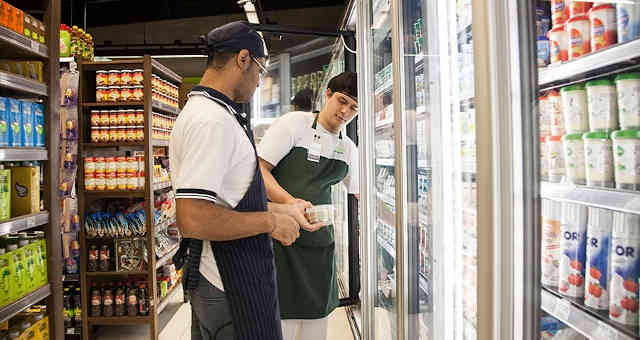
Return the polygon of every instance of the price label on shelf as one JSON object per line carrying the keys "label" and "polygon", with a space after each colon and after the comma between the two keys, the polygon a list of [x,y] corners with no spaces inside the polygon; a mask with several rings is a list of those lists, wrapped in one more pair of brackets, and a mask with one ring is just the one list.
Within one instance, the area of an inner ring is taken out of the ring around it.
{"label": "price label on shelf", "polygon": [[571,310],[571,306],[570,302],[563,299],[558,299],[555,306],[554,311],[556,317],[565,322],[569,320],[569,318]]}
{"label": "price label on shelf", "polygon": [[37,51],[39,51],[39,43],[33,40],[31,40],[31,48]]}
{"label": "price label on shelf", "polygon": [[615,340],[619,339],[618,334],[614,329],[605,323],[601,321],[600,321],[594,335],[595,340]]}
{"label": "price label on shelf", "polygon": [[27,228],[32,228],[36,226],[36,220],[35,216],[32,216],[28,218],[27,217],[26,222]]}

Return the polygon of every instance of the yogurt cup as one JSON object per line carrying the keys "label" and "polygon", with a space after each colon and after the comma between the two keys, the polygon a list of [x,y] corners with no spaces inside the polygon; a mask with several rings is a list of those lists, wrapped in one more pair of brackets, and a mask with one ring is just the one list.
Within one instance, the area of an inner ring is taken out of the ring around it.
{"label": "yogurt cup", "polygon": [[616,18],[617,16],[618,39],[621,44],[635,39],[640,38],[640,3],[630,4],[626,4],[618,3],[616,6],[617,13]]}
{"label": "yogurt cup", "polygon": [[541,180],[546,181],[548,180],[549,162],[548,164],[547,154],[547,150],[546,137],[541,137],[540,142],[540,172]]}
{"label": "yogurt cup", "polygon": [[640,249],[640,216],[615,212],[612,234],[611,261],[611,276],[609,284],[610,298],[609,315],[610,319],[622,324],[634,326],[638,324],[638,280],[640,277],[640,256],[638,256]]}
{"label": "yogurt cup", "polygon": [[328,204],[326,205],[315,205],[310,208],[307,208],[306,211],[307,217],[310,223],[314,224],[318,223],[322,223],[325,225],[333,225],[334,221],[334,209],[333,205]]}
{"label": "yogurt cup", "polygon": [[584,143],[582,139],[583,134],[579,133],[562,136],[563,143],[563,146],[567,179],[572,183],[584,185],[586,183],[585,164]]}
{"label": "yogurt cup", "polygon": [[612,133],[614,156],[614,167],[616,188],[620,189],[635,190],[640,190],[640,130],[623,130]]}
{"label": "yogurt cup", "polygon": [[610,261],[609,261],[611,242],[611,236],[613,221],[613,215],[612,211],[595,208],[588,208],[588,220],[586,250],[586,266],[585,305],[598,310],[607,310],[609,303],[608,282],[610,267]]}
{"label": "yogurt cup", "polygon": [[565,29],[565,24],[556,25],[548,32],[550,44],[550,60],[551,64],[561,63],[568,60],[569,36]]}
{"label": "yogurt cup", "polygon": [[545,137],[551,135],[551,123],[552,119],[551,114],[549,107],[548,98],[546,94],[539,97],[539,128],[541,137]]}
{"label": "yogurt cup", "polygon": [[610,79],[598,79],[586,83],[590,129],[592,131],[602,131],[609,132],[618,129],[618,110],[616,90],[615,84]]}
{"label": "yogurt cup", "polygon": [[551,121],[551,134],[557,136],[561,136],[565,134],[565,125],[563,115],[562,104],[562,100],[561,96],[559,92],[555,90],[551,90],[547,92],[547,109],[549,113]]}
{"label": "yogurt cup", "polygon": [[584,15],[571,17],[566,25],[569,36],[569,60],[575,59],[591,52],[590,22],[588,17]]}
{"label": "yogurt cup", "polygon": [[587,216],[587,209],[585,206],[563,203],[562,208],[561,231],[561,246],[559,286],[560,293],[566,296],[576,298],[583,298],[585,291],[585,272],[586,250]]}
{"label": "yogurt cup", "polygon": [[592,3],[590,2],[577,1],[571,0],[569,6],[569,10],[570,18],[578,16],[587,15],[589,11],[592,7]]}
{"label": "yogurt cup", "polygon": [[551,8],[552,22],[554,26],[556,25],[563,24],[569,17],[569,9],[567,5],[567,0],[551,0]]}
{"label": "yogurt cup", "polygon": [[585,151],[586,171],[587,186],[608,187],[613,187],[614,182],[613,161],[612,142],[608,132],[590,132],[583,135]]}
{"label": "yogurt cup", "polygon": [[596,51],[615,44],[618,42],[617,37],[616,7],[611,4],[603,3],[592,8],[589,13],[589,17],[591,25],[591,47],[593,51]]}
{"label": "yogurt cup", "polygon": [[550,62],[550,46],[549,39],[544,36],[538,36],[537,43],[537,63],[539,68],[546,67]]}
{"label": "yogurt cup", "polygon": [[547,158],[549,165],[548,177],[550,182],[561,182],[565,175],[565,165],[564,152],[562,142],[562,137],[558,136],[546,136],[547,152]]}
{"label": "yogurt cup", "polygon": [[541,281],[542,285],[553,287],[558,287],[559,274],[561,251],[561,223],[562,203],[544,199],[542,201],[542,209],[541,262]]}
{"label": "yogurt cup", "polygon": [[561,88],[562,105],[562,109],[564,120],[564,125],[566,132],[570,134],[584,132],[589,130],[587,99],[587,94],[584,85],[580,84],[568,86]]}
{"label": "yogurt cup", "polygon": [[620,124],[622,129],[640,128],[640,72],[633,72],[620,74],[615,78]]}

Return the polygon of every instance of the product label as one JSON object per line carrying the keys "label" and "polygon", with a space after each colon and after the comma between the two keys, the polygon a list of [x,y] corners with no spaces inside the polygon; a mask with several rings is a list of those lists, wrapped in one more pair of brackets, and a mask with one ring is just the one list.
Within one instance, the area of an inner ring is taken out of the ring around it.
{"label": "product label", "polygon": [[100,306],[101,304],[101,297],[98,295],[93,295],[91,298],[91,305],[94,306]]}
{"label": "product label", "polygon": [[587,53],[589,51],[585,48],[585,44],[588,40],[588,38],[584,36],[582,32],[578,29],[572,28],[570,31],[570,55],[572,59],[577,58]]}
{"label": "product label", "polygon": [[640,260],[638,256],[640,255],[640,240],[628,237],[619,237],[617,235],[613,239],[611,252],[612,264],[611,285],[610,289],[612,298],[609,312],[611,319],[623,324],[636,326],[638,322],[638,279],[640,275]]}
{"label": "product label", "polygon": [[562,228],[562,235],[561,248],[562,252],[560,266],[560,276],[559,289],[562,294],[572,297],[580,298],[584,296],[585,289],[584,286],[585,276],[586,244],[586,230],[585,226],[581,226],[579,221],[563,221]]}
{"label": "product label", "polygon": [[551,142],[547,143],[548,151],[548,155],[547,160],[549,164],[549,175],[564,175],[565,171],[565,164],[564,153],[562,148],[562,144],[559,142]]}
{"label": "product label", "polygon": [[562,50],[560,45],[558,41],[554,40],[550,40],[550,55],[551,63],[558,63],[564,60],[562,57]]}
{"label": "product label", "polygon": [[640,36],[640,7],[636,4],[617,4],[617,18],[618,32],[619,42],[621,43],[633,40]]}
{"label": "product label", "polygon": [[561,97],[558,93],[557,95],[549,95],[547,101],[547,109],[550,115],[551,121],[551,129],[553,135],[563,135],[565,131],[564,124],[564,120],[562,112],[562,101]]}
{"label": "product label", "polygon": [[583,143],[581,142],[566,141],[564,145],[565,151],[565,158],[567,173],[568,177],[573,181],[584,181],[585,177],[585,165],[584,150]]}
{"label": "product label", "polygon": [[604,21],[598,17],[592,17],[591,24],[591,44],[596,51],[603,48],[617,43],[617,33],[615,27],[612,27],[614,22],[607,22],[611,20]]}
{"label": "product label", "polygon": [[538,67],[544,67],[548,65],[549,64],[550,56],[550,45],[548,40],[539,40],[537,43],[538,48],[537,53],[537,57]]}
{"label": "product label", "polygon": [[542,284],[554,287],[558,286],[559,269],[560,263],[561,250],[560,246],[561,242],[561,221],[548,218],[544,218],[542,228]]}
{"label": "product label", "polygon": [[554,25],[560,23],[564,22],[567,18],[567,13],[565,4],[564,0],[556,0],[552,2],[551,6],[552,18]]}
{"label": "product label", "polygon": [[587,182],[595,181],[598,182],[613,182],[613,157],[610,143],[599,143],[589,142],[585,144],[586,160],[587,164],[586,171]]}
{"label": "product label", "polygon": [[620,121],[621,128],[640,127],[640,115],[637,113],[640,112],[640,79],[634,79],[630,80],[621,80],[617,82],[617,92]]}
{"label": "product label", "polygon": [[617,126],[617,104],[616,91],[614,86],[593,86],[588,89],[588,102],[589,120],[592,131],[601,130],[614,130]]}
{"label": "product label", "polygon": [[617,183],[628,184],[640,184],[640,140],[629,140],[621,139],[616,141],[614,153],[615,171],[615,179]]}
{"label": "product label", "polygon": [[587,279],[587,284],[585,294],[585,304],[596,309],[608,309],[608,292],[607,288],[608,284],[609,257],[611,230],[611,224],[605,225],[597,225],[599,221],[589,221],[588,231],[587,252],[587,269],[586,273]]}
{"label": "product label", "polygon": [[562,93],[562,105],[564,113],[565,122],[565,128],[568,133],[575,133],[587,131],[589,128],[587,109],[587,96],[586,91],[579,90],[581,91],[570,91]]}

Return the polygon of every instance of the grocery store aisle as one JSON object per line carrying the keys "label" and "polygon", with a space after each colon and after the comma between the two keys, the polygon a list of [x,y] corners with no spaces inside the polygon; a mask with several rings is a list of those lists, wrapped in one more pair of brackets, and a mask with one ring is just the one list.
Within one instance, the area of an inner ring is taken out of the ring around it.
{"label": "grocery store aisle", "polygon": [[[183,296],[180,291],[170,303],[159,317],[158,323],[158,327],[160,331],[160,340],[190,340],[191,314],[190,305],[182,303]],[[119,327],[106,327],[96,333],[94,338],[97,340],[119,340],[123,339],[132,340],[144,340],[149,339],[149,328],[138,326],[123,326]],[[328,339],[335,340],[354,340],[354,338],[344,308],[338,308],[329,316],[329,326]]]}

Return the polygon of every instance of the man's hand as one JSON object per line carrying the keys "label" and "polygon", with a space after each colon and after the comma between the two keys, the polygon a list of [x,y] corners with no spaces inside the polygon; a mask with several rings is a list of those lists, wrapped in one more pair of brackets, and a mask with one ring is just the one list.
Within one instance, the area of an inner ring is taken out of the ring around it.
{"label": "man's hand", "polygon": [[300,227],[294,218],[285,214],[274,213],[274,229],[271,233],[271,237],[279,241],[285,246],[290,246],[300,235],[299,231]]}
{"label": "man's hand", "polygon": [[292,203],[286,204],[284,213],[292,217],[297,221],[301,228],[305,230],[310,232],[314,232],[325,226],[323,223],[311,224],[309,222],[305,212],[306,209],[312,207],[312,203],[299,199],[295,199]]}

